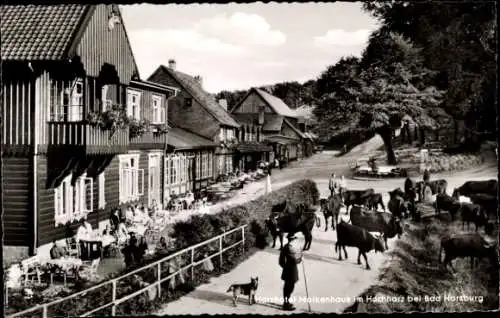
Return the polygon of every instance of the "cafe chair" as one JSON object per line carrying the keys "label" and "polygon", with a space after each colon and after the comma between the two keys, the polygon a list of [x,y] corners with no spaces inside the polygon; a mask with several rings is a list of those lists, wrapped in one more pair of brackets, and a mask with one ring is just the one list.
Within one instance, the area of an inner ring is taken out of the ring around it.
{"label": "cafe chair", "polygon": [[97,271],[98,268],[101,260],[100,258],[97,258],[89,262],[84,262],[82,266],[80,267],[79,272],[79,276],[89,280],[90,281],[97,281],[99,278]]}
{"label": "cafe chair", "polygon": [[78,245],[74,237],[69,237],[71,238],[66,238],[66,244],[68,255],[68,256],[73,257],[80,258],[80,254],[79,243]]}
{"label": "cafe chair", "polygon": [[28,282],[33,283],[35,278],[37,279],[38,284],[41,284],[41,276],[40,265],[39,260],[37,256],[34,256],[27,259],[21,261],[21,266],[22,274],[24,277],[24,284],[27,284]]}

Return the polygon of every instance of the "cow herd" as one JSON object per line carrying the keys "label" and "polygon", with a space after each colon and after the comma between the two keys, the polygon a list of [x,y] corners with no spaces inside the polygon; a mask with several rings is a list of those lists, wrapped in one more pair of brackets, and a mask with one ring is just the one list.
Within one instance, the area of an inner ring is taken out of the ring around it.
{"label": "cow herd", "polygon": [[[471,223],[475,225],[476,232],[445,237],[441,240],[441,248],[445,253],[444,267],[450,265],[453,270],[451,261],[458,257],[470,257],[473,265],[473,258],[493,258],[498,253],[496,245],[477,233],[479,228],[484,227],[486,235],[491,235],[491,225],[489,218],[496,215],[498,205],[497,196],[497,180],[469,181],[454,190],[451,196],[446,193],[448,182],[443,179],[416,183],[408,177],[404,184],[404,191],[399,188],[389,192],[390,198],[386,208],[383,202],[381,193],[377,193],[371,188],[363,190],[344,190],[338,193],[333,193],[327,198],[320,199],[320,207],[325,219],[325,231],[327,231],[329,218],[332,217],[331,228],[338,233],[334,251],[338,253],[338,259],[342,261],[342,249],[347,260],[346,246],[358,248],[358,265],[362,255],[365,261],[366,268],[370,269],[366,254],[371,251],[382,252],[388,249],[387,239],[396,237],[400,238],[403,233],[403,221],[409,217],[416,221],[420,220],[417,202],[427,201],[430,195],[434,195],[436,199],[434,203],[435,213],[439,214],[443,211],[448,211],[453,221],[460,215],[463,229]],[[289,202],[285,201],[274,206],[266,224],[273,237],[273,249],[276,244],[276,237],[280,238],[280,247],[282,247],[283,233],[302,232],[305,238],[304,250],[309,249],[312,241],[312,230],[315,224],[319,227],[321,222],[314,211],[310,211],[305,205],[292,206]],[[339,220],[342,207],[349,216],[349,221]],[[463,202],[465,197],[469,202]],[[438,259],[441,261],[441,251]],[[378,210],[379,205],[383,211]]]}

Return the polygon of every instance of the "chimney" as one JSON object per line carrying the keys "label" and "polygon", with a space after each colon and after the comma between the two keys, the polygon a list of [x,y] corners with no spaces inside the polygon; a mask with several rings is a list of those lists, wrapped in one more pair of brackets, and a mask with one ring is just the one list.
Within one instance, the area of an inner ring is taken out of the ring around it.
{"label": "chimney", "polygon": [[225,99],[219,99],[218,103],[219,103],[221,107],[225,109],[227,112],[227,100]]}
{"label": "chimney", "polygon": [[201,87],[202,87],[202,77],[200,75],[196,75],[194,78]]}
{"label": "chimney", "polygon": [[168,65],[168,67],[173,70],[176,70],[176,61],[174,59],[170,59],[168,62],[169,67]]}
{"label": "chimney", "polygon": [[264,106],[260,106],[259,108],[258,119],[258,123],[259,125],[263,125],[264,123],[264,111],[265,107]]}

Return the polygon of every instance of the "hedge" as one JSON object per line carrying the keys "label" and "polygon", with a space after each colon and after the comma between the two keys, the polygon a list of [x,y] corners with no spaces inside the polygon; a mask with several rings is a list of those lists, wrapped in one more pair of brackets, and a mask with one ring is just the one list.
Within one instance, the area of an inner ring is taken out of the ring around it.
{"label": "hedge", "polygon": [[[202,265],[195,267],[194,281],[191,279],[190,270],[185,273],[185,283],[179,285],[172,291],[167,291],[168,281],[163,283],[161,297],[156,297],[156,287],[152,287],[150,293],[146,292],[117,306],[116,315],[122,316],[150,314],[157,310],[164,304],[174,300],[190,292],[197,286],[208,281],[210,277],[215,277],[228,272],[255,252],[257,248],[264,248],[267,244],[268,235],[263,222],[269,215],[272,206],[286,199],[293,205],[301,203],[311,206],[317,204],[319,199],[319,192],[315,183],[310,180],[299,180],[289,185],[241,205],[235,206],[215,214],[195,215],[188,220],[175,223],[171,237],[174,241],[175,247],[170,254],[214,237],[227,231],[249,223],[249,226],[245,232],[245,249],[235,247],[225,252],[222,257],[223,265],[219,264],[219,257],[212,258],[214,269],[210,274],[204,271]],[[109,284],[75,299],[71,299],[49,307],[48,316],[78,316],[92,309],[103,305],[111,299],[112,286]],[[117,287],[117,298],[134,292],[154,282],[157,278],[157,268],[153,267],[121,280]],[[29,300],[20,299],[10,303],[7,314],[21,311],[38,303],[48,302],[41,299],[35,299]],[[213,254],[218,248],[218,240],[207,247],[196,249],[195,261],[202,259],[205,253]],[[224,239],[224,246],[232,245],[241,239],[241,231],[235,231]],[[169,254],[150,256],[145,263],[150,263],[163,258]],[[90,283],[82,283],[76,287],[77,291],[92,287]],[[101,316],[110,314],[112,309],[108,308],[93,314]],[[164,265],[161,270],[161,276],[166,278],[169,269]],[[118,277],[134,269],[128,268],[122,272],[111,276]],[[27,317],[41,317],[41,312],[25,315]],[[190,255],[186,257],[183,261],[190,262]]]}

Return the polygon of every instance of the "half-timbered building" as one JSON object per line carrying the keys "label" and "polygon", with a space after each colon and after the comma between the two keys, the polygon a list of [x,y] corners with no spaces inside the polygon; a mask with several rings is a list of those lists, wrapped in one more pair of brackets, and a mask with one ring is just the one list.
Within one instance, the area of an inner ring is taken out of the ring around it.
{"label": "half-timbered building", "polygon": [[303,157],[302,141],[305,137],[298,127],[298,115],[291,109],[280,99],[261,89],[256,88],[252,88],[235,107],[231,111],[232,115],[240,117],[248,116],[249,117],[253,116],[258,118],[258,121],[263,122],[262,127],[263,139],[273,147],[274,157],[281,160],[295,160]]}
{"label": "half-timbered building", "polygon": [[148,79],[148,80],[181,89],[181,93],[174,97],[169,105],[169,118],[177,126],[187,130],[193,132],[218,144],[212,162],[214,179],[233,171],[234,167],[233,159],[234,153],[234,149],[228,145],[232,144],[237,140],[236,136],[239,125],[229,114],[226,107],[218,103],[213,96],[203,89],[202,80],[201,76],[192,76],[184,73],[177,70],[175,60],[170,60],[168,67],[163,65],[159,66]]}
{"label": "half-timbered building", "polygon": [[68,4],[50,6],[38,5],[16,6],[1,6],[1,47],[2,67],[1,130],[4,245],[33,254],[47,252],[52,241],[65,238],[69,230],[74,230],[77,221],[85,216],[94,228],[108,219],[111,209],[133,202],[150,203],[154,200],[162,200],[162,156],[166,148],[167,101],[178,89],[141,81],[118,5],[98,5]]}

